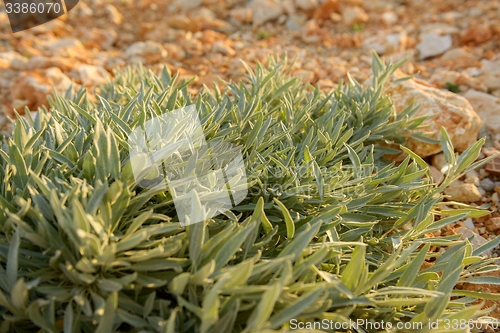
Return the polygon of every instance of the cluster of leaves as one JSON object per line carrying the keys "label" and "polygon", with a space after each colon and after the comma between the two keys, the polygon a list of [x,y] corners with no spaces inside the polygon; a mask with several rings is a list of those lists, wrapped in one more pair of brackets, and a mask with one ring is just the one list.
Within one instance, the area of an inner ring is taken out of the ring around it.
{"label": "cluster of leaves", "polygon": [[[326,319],[341,322],[359,318],[397,322],[425,322],[437,319],[472,319],[486,312],[478,305],[471,305],[479,298],[500,298],[495,295],[453,289],[457,282],[485,283],[477,274],[499,269],[491,260],[486,260],[479,255],[498,243],[497,239],[473,251],[470,242],[459,240],[459,235],[425,239],[425,235],[466,216],[483,214],[468,207],[454,211],[442,209],[440,191],[462,173],[473,168],[483,141],[478,142],[457,158],[444,131],[443,145],[449,167],[445,181],[439,187],[432,183],[426,162],[405,148],[409,156],[398,165],[384,161],[383,155],[395,152],[389,146],[402,142],[424,119],[411,117],[416,109],[411,105],[403,112],[396,114],[389,98],[383,95],[383,84],[397,66],[384,64],[375,56],[373,85],[364,87],[352,80],[327,95],[288,76],[283,64],[273,62],[266,68],[249,69],[248,81],[205,90],[193,98],[188,92],[188,83],[171,76],[166,69],[159,75],[130,68],[99,89],[98,102],[90,101],[85,91],[54,97],[50,114],[45,108],[18,118],[11,137],[6,139],[0,150],[0,296],[1,332],[31,332],[40,328],[45,332],[260,332],[287,331],[291,318],[307,321]],[[133,128],[158,115],[192,103],[197,107],[207,139],[219,139],[242,146],[250,189],[248,197],[234,209],[203,223],[180,227],[172,198],[166,189],[142,189],[135,183],[129,159],[127,137]],[[447,248],[439,257],[428,251],[433,244]],[[436,260],[430,267],[420,270],[425,260]]]}

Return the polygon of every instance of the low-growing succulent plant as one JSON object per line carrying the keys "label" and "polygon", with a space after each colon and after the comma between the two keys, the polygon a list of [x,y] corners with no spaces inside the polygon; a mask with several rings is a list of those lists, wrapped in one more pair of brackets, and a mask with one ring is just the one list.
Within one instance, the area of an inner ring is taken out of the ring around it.
{"label": "low-growing succulent plant", "polygon": [[459,85],[452,82],[447,81],[445,84],[445,88],[449,91],[450,91],[454,93],[458,93],[460,92],[460,88]]}
{"label": "low-growing succulent plant", "polygon": [[[499,268],[479,254],[499,244],[496,239],[476,250],[458,235],[429,238],[424,236],[464,217],[482,215],[483,211],[465,207],[460,210],[444,209],[440,192],[458,176],[482,162],[475,162],[483,140],[456,158],[445,131],[442,143],[450,167],[441,186],[432,183],[426,162],[403,147],[409,156],[398,164],[385,161],[384,155],[396,152],[390,147],[416,132],[424,118],[412,119],[415,106],[397,114],[382,90],[385,79],[397,68],[374,57],[374,84],[364,87],[352,79],[327,95],[288,76],[284,61],[250,70],[247,81],[227,84],[224,90],[206,88],[193,98],[188,92],[188,83],[170,75],[166,68],[159,76],[141,69],[127,69],[96,90],[98,102],[92,102],[85,91],[53,98],[51,108],[17,117],[11,137],[5,139],[0,151],[0,313],[2,317],[0,332],[280,332],[290,330],[290,320],[347,322],[358,319],[391,322],[423,322],[440,319],[473,319],[486,313],[476,299],[500,299],[499,295],[480,293],[480,284],[492,281],[474,275]],[[197,107],[206,137],[242,146],[249,186],[248,197],[233,209],[203,223],[181,228],[169,190],[140,188],[135,182],[129,159],[127,134],[151,118],[192,103]],[[478,284],[478,292],[458,290],[454,287],[460,281]],[[444,253],[430,252],[430,246],[443,246]],[[421,268],[426,259],[435,260],[426,269]]]}

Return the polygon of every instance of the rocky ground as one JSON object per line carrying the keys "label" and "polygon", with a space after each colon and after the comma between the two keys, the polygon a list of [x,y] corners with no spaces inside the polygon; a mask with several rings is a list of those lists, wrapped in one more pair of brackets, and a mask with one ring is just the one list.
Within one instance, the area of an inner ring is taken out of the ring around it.
{"label": "rocky ground", "polygon": [[[286,54],[294,60],[293,73],[305,82],[330,90],[349,74],[362,83],[371,76],[371,50],[375,50],[386,59],[398,60],[406,56],[410,59],[401,69],[407,74],[414,74],[416,78],[399,85],[390,85],[387,92],[392,94],[397,109],[401,109],[413,100],[421,104],[420,114],[432,114],[436,116],[429,124],[429,132],[437,134],[441,125],[446,127],[457,150],[462,151],[479,137],[486,136],[487,142],[481,157],[489,156],[500,150],[500,0],[432,0],[422,1],[400,0],[252,0],[82,0],[68,15],[44,25],[12,35],[5,10],[0,8],[0,124],[6,125],[5,117],[12,115],[12,110],[34,109],[47,104],[46,95],[51,92],[51,85],[61,92],[73,85],[91,88],[113,76],[113,71],[128,64],[140,63],[157,69],[165,62],[172,72],[187,78],[197,75],[193,90],[225,80],[238,80],[246,73],[240,59],[252,66],[272,55]],[[500,178],[491,171],[482,168],[468,174],[446,191],[451,200],[478,205],[489,205],[490,214],[486,217],[465,220],[437,232],[446,234],[459,233],[472,238],[475,248],[500,234]],[[435,180],[440,181],[445,163],[439,146],[409,141],[409,147],[428,160]],[[500,252],[493,250],[491,256],[499,256]]]}

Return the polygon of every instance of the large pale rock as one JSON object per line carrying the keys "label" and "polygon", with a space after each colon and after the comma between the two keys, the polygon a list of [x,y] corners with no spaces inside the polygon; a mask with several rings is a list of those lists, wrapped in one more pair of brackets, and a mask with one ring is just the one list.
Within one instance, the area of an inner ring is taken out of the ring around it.
{"label": "large pale rock", "polygon": [[59,92],[63,92],[67,90],[72,86],[76,87],[77,85],[71,81],[71,79],[62,72],[59,68],[51,67],[51,68],[26,72],[21,72],[13,81],[10,91],[13,104],[19,111],[23,111],[24,106],[26,106],[31,110],[36,110],[43,105],[48,105],[47,96],[51,94],[53,88]]}
{"label": "large pale rock", "polygon": [[[225,20],[221,20],[217,18],[215,12],[210,9],[205,7],[202,7],[198,9],[197,8],[196,12],[190,15],[192,21],[199,24],[201,30],[212,30],[224,32],[228,33],[232,29],[232,25]],[[191,27],[192,31],[196,31],[197,27]]]}
{"label": "large pale rock", "polygon": [[445,52],[441,58],[442,60],[451,61],[456,61],[465,58],[472,61],[477,59],[477,57],[472,54],[464,49],[465,48],[454,48]]}
{"label": "large pale rock", "polygon": [[108,16],[109,21],[115,24],[115,25],[119,25],[122,23],[123,19],[123,17],[116,7],[111,4],[107,4],[104,9]]}
{"label": "large pale rock", "polygon": [[311,83],[312,83],[315,77],[315,73],[313,71],[301,69],[294,72],[293,71],[293,75],[301,80],[304,84]]}
{"label": "large pale rock", "polygon": [[380,54],[387,54],[396,52],[400,52],[404,51],[408,43],[408,37],[405,31],[403,30],[398,32],[388,33],[382,31],[364,40],[362,47],[367,50],[373,50]]}
{"label": "large pale rock", "polygon": [[297,7],[303,10],[311,10],[315,9],[318,5],[318,1],[316,0],[296,0],[296,3]]}
{"label": "large pale rock", "polygon": [[184,15],[176,15],[174,16],[168,20],[167,24],[172,28],[187,31],[195,32],[201,30],[201,26],[200,22],[193,20],[191,20],[188,16]]}
{"label": "large pale rock", "polygon": [[[429,126],[425,128],[425,132],[431,132],[433,138],[439,138],[441,126],[446,129],[454,146],[457,151],[463,151],[475,142],[477,138],[478,132],[481,127],[481,120],[474,110],[469,102],[463,97],[445,90],[440,90],[425,84],[417,79],[410,79],[398,83],[394,83],[394,79],[405,76],[399,70],[392,78],[392,82],[386,86],[386,92],[391,95],[395,107],[398,112],[402,111],[412,102],[421,106],[414,117],[425,116],[435,116],[423,122]],[[406,143],[408,147],[419,155],[425,157],[439,153],[442,149],[440,144],[429,144],[411,139]]]}
{"label": "large pale rock", "polygon": [[419,25],[420,35],[421,38],[427,34],[442,35],[440,36],[457,34],[460,32],[460,28],[459,28],[453,24],[438,22],[439,23],[434,23],[424,24],[420,26]]}
{"label": "large pale rock", "polygon": [[182,60],[186,58],[186,53],[183,48],[176,44],[170,43],[164,43],[163,45],[166,50],[167,50],[168,54],[171,59],[180,60]]}
{"label": "large pale rock", "polygon": [[368,15],[364,10],[364,9],[358,6],[353,6],[355,7],[346,7],[342,12],[342,17],[343,21],[346,26],[351,26],[362,23],[366,23],[369,19]]}
{"label": "large pale rock", "polygon": [[252,22],[252,19],[253,13],[251,8],[238,7],[233,9],[229,12],[230,17],[240,23],[243,24]]}
{"label": "large pale rock", "polygon": [[201,6],[202,4],[202,0],[175,0],[174,2],[174,6],[179,9],[182,10],[191,10]]}
{"label": "large pale rock", "polygon": [[452,38],[450,35],[446,35],[442,36],[438,34],[428,33],[430,34],[423,34],[421,42],[417,46],[420,55],[420,59],[425,59],[431,57],[437,56],[442,54],[448,50],[452,48]]}
{"label": "large pale rock", "polygon": [[484,25],[474,25],[469,28],[463,32],[461,36],[462,42],[467,43],[473,43],[477,44],[484,43],[492,39],[493,33],[488,25],[482,24]]}
{"label": "large pale rock", "polygon": [[481,81],[476,78],[472,77],[464,72],[460,72],[444,70],[437,70],[428,80],[437,87],[442,89],[447,87],[447,83],[450,83],[458,85],[461,91],[467,90],[470,88],[477,90],[486,92],[487,88]]}
{"label": "large pale rock", "polygon": [[327,32],[325,29],[320,28],[317,21],[313,19],[308,21],[302,26],[301,32],[301,36],[302,40],[306,43],[317,43],[324,39],[325,36]]}
{"label": "large pale rock", "polygon": [[87,32],[85,44],[91,47],[100,48],[104,50],[109,50],[114,44],[118,36],[117,32],[113,29],[99,29],[95,28]]}
{"label": "large pale rock", "polygon": [[452,69],[461,69],[473,67],[480,67],[480,63],[477,57],[473,54],[467,51],[463,48],[454,48],[447,51],[440,57],[441,63],[444,67],[448,67]]}
{"label": "large pale rock", "polygon": [[54,39],[40,45],[45,49],[45,53],[51,56],[62,56],[72,58],[76,58],[86,54],[85,48],[81,41],[77,39],[73,38],[65,38],[61,39]]}
{"label": "large pale rock", "polygon": [[486,93],[471,89],[466,92],[464,96],[470,103],[479,116],[483,121],[485,125],[488,130],[494,133],[500,133],[500,99],[496,97]]}
{"label": "large pale rock", "polygon": [[388,26],[391,26],[397,23],[398,19],[398,17],[396,13],[392,11],[385,11],[381,16],[381,22]]}
{"label": "large pale rock", "polygon": [[8,51],[6,52],[0,52],[0,60],[1,68],[11,68],[17,70],[23,70],[25,67],[28,61],[29,60],[18,53],[14,51]]}
{"label": "large pale rock", "polygon": [[482,66],[482,75],[478,78],[491,90],[496,90],[500,89],[500,56],[497,56],[490,60],[481,60]]}
{"label": "large pale rock", "polygon": [[[86,3],[82,2],[80,2],[78,6],[72,10],[73,15],[84,21],[93,17],[94,15],[94,10],[87,5]],[[44,25],[42,25],[36,27],[44,26],[47,24],[42,24]]]}
{"label": "large pale rock", "polygon": [[82,85],[91,86],[100,84],[105,83],[107,78],[109,78],[109,74],[103,67],[84,64],[75,69],[77,73]]}
{"label": "large pale rock", "polygon": [[166,57],[168,53],[161,44],[153,41],[148,41],[144,42],[137,42],[131,45],[124,51],[128,61],[132,62],[146,64],[150,64],[161,60]]}
{"label": "large pale rock", "polygon": [[[285,15],[292,15],[296,13],[296,5],[294,0],[282,0],[282,7]],[[315,2],[317,0],[311,0],[311,2]],[[310,1],[305,1],[308,2]]]}
{"label": "large pale rock", "polygon": [[31,57],[26,65],[25,69],[28,70],[48,68],[52,67],[56,67],[64,71],[69,71],[75,66],[75,62],[70,59],[63,57],[47,57],[38,55]]}
{"label": "large pale rock", "polygon": [[469,183],[466,183],[455,186],[451,186],[445,189],[444,193],[448,196],[450,200],[455,201],[466,203],[475,202],[480,201],[482,197],[478,189],[474,184]]}
{"label": "large pale rock", "polygon": [[302,13],[297,13],[299,14],[293,14],[289,16],[285,24],[285,27],[290,30],[299,31],[301,30],[302,26],[306,23],[307,19],[306,15]]}
{"label": "large pale rock", "polygon": [[226,42],[222,41],[218,41],[213,44],[212,49],[215,52],[228,56],[234,56],[236,53],[232,47]]}
{"label": "large pale rock", "polygon": [[284,11],[281,2],[276,0],[255,0],[251,3],[250,7],[253,13],[253,26],[259,26],[266,22],[276,19],[281,15],[282,15]]}

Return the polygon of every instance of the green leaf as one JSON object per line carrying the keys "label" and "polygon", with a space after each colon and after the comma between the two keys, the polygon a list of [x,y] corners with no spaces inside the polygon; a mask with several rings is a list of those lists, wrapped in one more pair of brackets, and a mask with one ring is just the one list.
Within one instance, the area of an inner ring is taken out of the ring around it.
{"label": "green leaf", "polygon": [[109,155],[108,160],[109,161],[108,166],[108,171],[112,176],[115,180],[120,179],[121,167],[120,155],[116,141],[113,133],[109,127],[106,133],[108,140]]}
{"label": "green leaf", "polygon": [[64,314],[64,333],[72,333],[75,331],[74,322],[74,313],[73,308],[71,303],[68,303],[68,304],[65,309]]}
{"label": "green leaf", "polygon": [[7,281],[10,288],[13,289],[17,281],[19,252],[20,244],[20,235],[18,230],[16,230],[10,242],[8,254],[7,258],[6,269]]}
{"label": "green leaf", "polygon": [[156,300],[156,292],[151,292],[146,299],[144,306],[143,313],[143,317],[147,318],[153,309],[155,298]]}
{"label": "green leaf", "polygon": [[254,309],[247,322],[247,326],[244,332],[249,332],[262,329],[267,321],[268,321],[273,309],[276,302],[281,293],[282,284],[278,282],[268,287],[268,288],[263,294],[258,304]]}
{"label": "green leaf", "polygon": [[202,321],[200,329],[200,332],[205,333],[216,323],[219,318],[219,313],[220,303],[218,285],[216,285],[207,293],[203,299],[202,306],[204,310],[202,314]]}
{"label": "green leaf", "polygon": [[89,150],[85,153],[83,161],[83,169],[85,177],[89,182],[93,182],[93,180],[95,173],[95,165],[96,161],[91,151]]}
{"label": "green leaf", "polygon": [[110,295],[106,300],[103,314],[99,324],[95,332],[98,333],[107,333],[113,331],[114,323],[118,299],[118,294],[115,292],[110,294]]}
{"label": "green leaf", "polygon": [[460,282],[463,282],[473,284],[483,284],[496,285],[500,285],[500,277],[490,276],[478,276],[474,277],[470,277]]}
{"label": "green leaf", "polygon": [[463,296],[476,298],[477,299],[493,300],[497,301],[500,300],[500,294],[496,293],[487,293],[470,291],[462,290],[453,290],[453,295]]}
{"label": "green leaf", "polygon": [[349,157],[353,166],[354,166],[355,170],[359,170],[361,166],[361,162],[358,156],[353,148],[347,144],[344,144],[344,145],[347,149]]}
{"label": "green leaf", "polygon": [[281,258],[285,257],[289,255],[293,255],[294,260],[297,258],[312,239],[317,233],[321,225],[321,219],[312,225],[307,223],[301,232],[297,235],[294,238],[281,252],[278,257]]}
{"label": "green leaf", "polygon": [[291,87],[297,80],[298,79],[294,78],[286,83],[275,91],[271,99],[275,99],[281,95]]}
{"label": "green leaf", "polygon": [[363,283],[362,278],[366,271],[365,258],[366,249],[362,246],[356,246],[353,251],[351,259],[342,272],[342,282],[352,291],[356,290],[359,284]]}
{"label": "green leaf", "polygon": [[175,328],[176,328],[175,323],[176,316],[178,312],[178,308],[175,308],[171,313],[164,331],[166,333],[176,333]]}
{"label": "green leaf", "polygon": [[190,275],[190,283],[191,283],[195,285],[202,285],[204,284],[206,279],[208,279],[210,275],[211,276],[215,269],[215,260],[211,260],[211,261],[198,270],[196,273]]}
{"label": "green leaf", "polygon": [[[44,318],[40,310],[41,305],[38,303],[34,302],[32,303],[31,303],[27,310],[27,315],[28,313],[29,318],[34,324],[43,329],[47,332],[51,333],[55,333],[58,332],[58,331],[54,325],[48,320]],[[101,332],[99,333],[103,333],[105,332]]]}
{"label": "green leaf", "polygon": [[227,289],[233,288],[244,285],[250,276],[254,267],[254,259],[252,258],[241,263],[237,265],[231,269],[223,275],[224,282],[223,287]]}
{"label": "green leaf", "polygon": [[264,199],[261,197],[259,197],[254,211],[254,215],[259,216],[265,233],[269,234],[273,231],[273,227],[272,225],[268,219],[265,214],[264,207]]}
{"label": "green leaf", "polygon": [[487,215],[491,213],[487,210],[479,209],[475,209],[471,207],[472,208],[462,209],[455,209],[451,210],[447,209],[440,210],[439,213],[440,215],[449,216],[457,216],[462,214],[467,213],[467,217],[474,218],[482,217]]}
{"label": "green leaf", "polygon": [[18,309],[23,310],[25,309],[28,302],[28,290],[26,286],[23,278],[19,278],[16,282],[13,287],[11,293],[11,299],[12,305]]}
{"label": "green leaf", "polygon": [[411,133],[411,138],[420,141],[424,143],[431,144],[439,144],[440,142],[440,141],[431,137],[424,135],[423,134],[414,132],[415,133]]}
{"label": "green leaf", "polygon": [[108,279],[98,279],[97,281],[97,285],[102,291],[107,292],[113,292],[120,291],[123,287],[124,286],[120,283],[119,282]]}
{"label": "green leaf", "polygon": [[[253,145],[262,127],[263,123],[263,118],[262,113],[258,113],[257,120],[249,134],[246,141],[246,146],[249,147]],[[256,141],[261,143],[261,140]]]}
{"label": "green leaf", "polygon": [[474,250],[472,254],[473,256],[477,256],[483,254],[483,253],[493,249],[493,248],[497,247],[500,243],[500,235],[491,240]]}
{"label": "green leaf", "polygon": [[187,226],[187,232],[189,240],[189,254],[192,264],[193,273],[194,271],[195,273],[202,259],[202,248],[205,243],[206,231],[206,227],[205,222],[197,223]]}
{"label": "green leaf", "polygon": [[177,276],[172,279],[168,285],[169,290],[172,294],[181,296],[184,292],[184,291],[190,280],[190,275],[188,272],[184,272]]}
{"label": "green leaf", "polygon": [[145,262],[133,264],[130,268],[138,272],[146,272],[150,271],[150,272],[166,270],[173,270],[177,272],[181,272],[184,267],[190,264],[190,262],[188,259],[180,258],[171,258],[167,259],[151,259]]}
{"label": "green leaf", "polygon": [[149,210],[145,212],[144,212],[134,219],[127,229],[126,233],[125,231],[124,239],[129,236],[140,228],[151,216],[153,214],[153,210]]}
{"label": "green leaf", "polygon": [[15,183],[17,188],[21,189],[25,188],[28,182],[28,173],[26,164],[24,159],[19,149],[16,145],[11,145],[9,148],[10,160],[11,164],[15,167],[15,171],[13,177]]}
{"label": "green leaf", "polygon": [[117,244],[116,249],[117,253],[129,250],[136,247],[148,237],[148,235],[147,231],[143,230],[136,232],[129,237],[126,237],[121,240]]}
{"label": "green leaf", "polygon": [[291,239],[294,235],[295,231],[295,225],[293,220],[286,206],[280,201],[276,198],[273,199],[278,206],[284,217],[287,233],[287,238]]}
{"label": "green leaf", "polygon": [[441,144],[442,148],[447,164],[452,165],[454,165],[456,160],[455,158],[454,149],[452,145],[451,140],[445,128],[441,126]]}
{"label": "green leaf", "polygon": [[423,264],[428,253],[430,248],[430,244],[426,244],[419,252],[417,255],[406,267],[402,275],[399,279],[396,285],[398,286],[411,287],[417,276]]}
{"label": "green leaf", "polygon": [[250,233],[256,226],[256,224],[249,224],[249,225],[241,229],[226,242],[222,246],[217,253],[214,259],[216,263],[215,271],[220,270],[233,256],[236,252],[241,246]]}
{"label": "green leaf", "polygon": [[301,297],[297,299],[288,306],[279,312],[274,315],[270,318],[268,327],[272,329],[276,329],[286,322],[289,322],[291,319],[296,318],[315,302],[324,290],[321,285],[319,287],[308,292]]}
{"label": "green leaf", "polygon": [[401,145],[400,144],[400,149],[402,150],[410,156],[421,168],[425,168],[426,169],[428,168],[428,164],[419,156],[409,149],[408,148]]}
{"label": "green leaf", "polygon": [[476,160],[479,156],[481,152],[481,149],[485,142],[485,138],[481,138],[480,140],[476,142],[462,153],[459,157],[457,161],[457,172],[461,172],[465,169]]}

